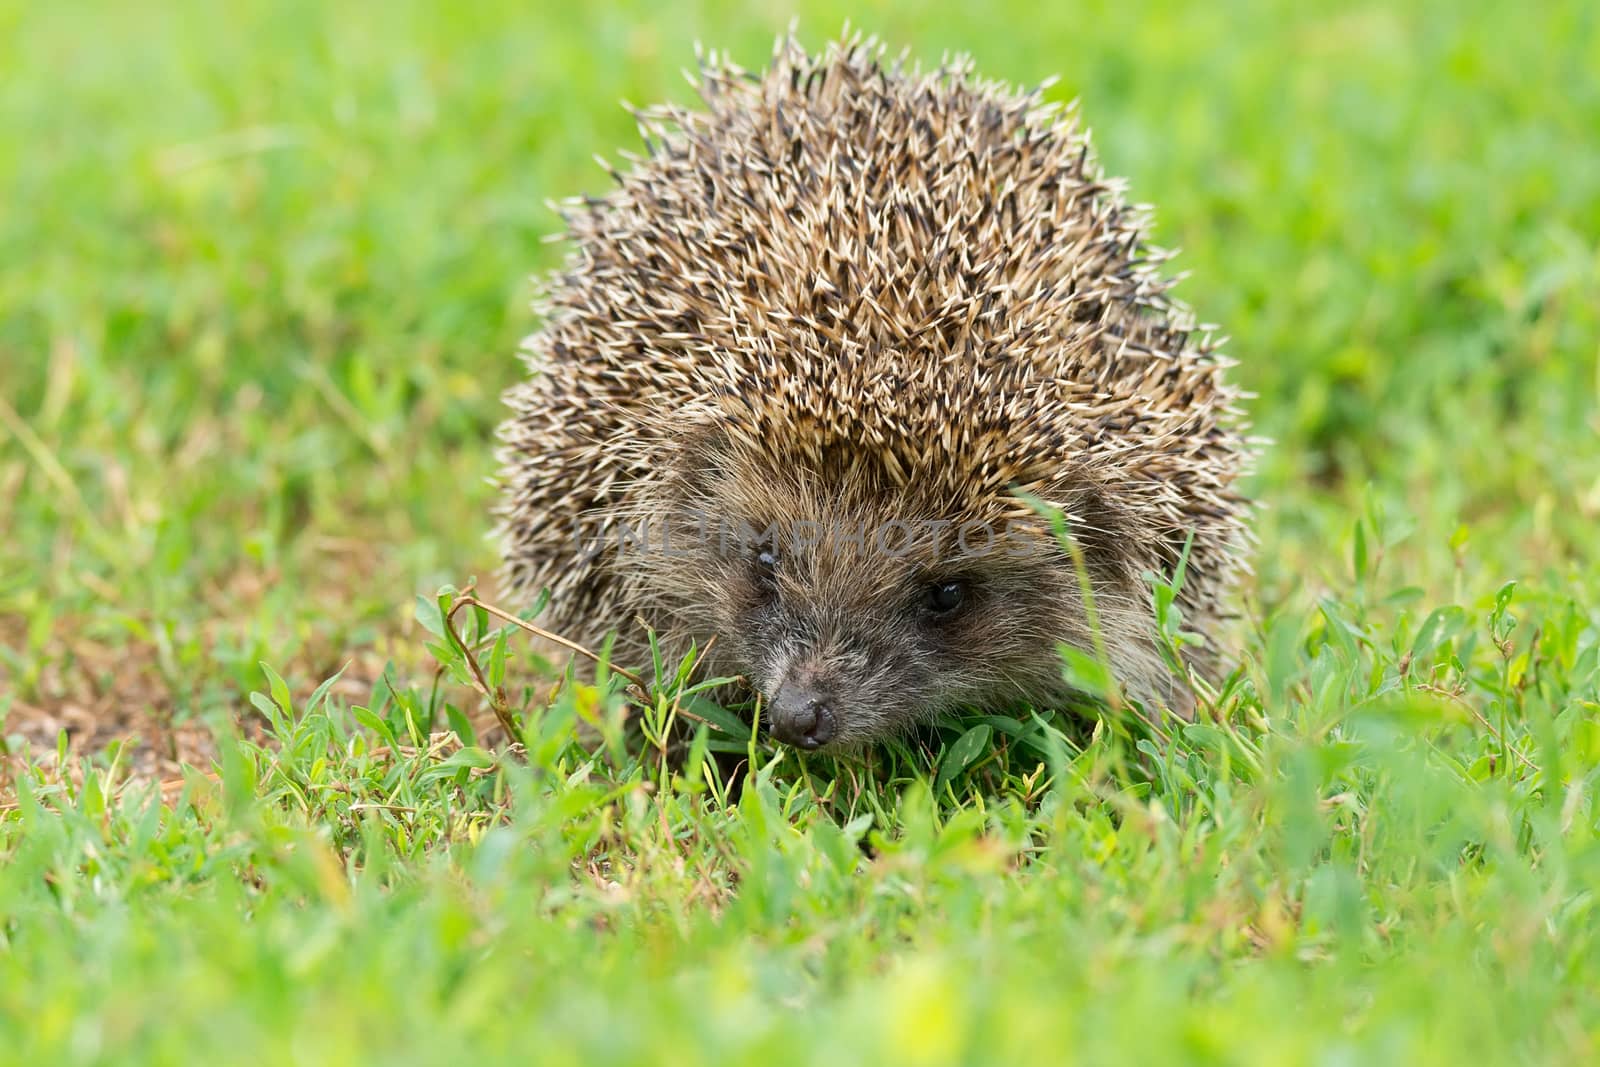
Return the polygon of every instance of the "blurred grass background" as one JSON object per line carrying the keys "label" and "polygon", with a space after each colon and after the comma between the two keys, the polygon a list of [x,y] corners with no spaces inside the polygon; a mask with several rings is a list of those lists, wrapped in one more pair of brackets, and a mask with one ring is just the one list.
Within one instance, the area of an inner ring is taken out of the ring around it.
{"label": "blurred grass background", "polygon": [[[514,348],[533,327],[526,276],[554,263],[552,198],[605,188],[591,155],[637,144],[621,101],[689,100],[682,76],[697,39],[757,66],[795,10],[777,3],[480,3],[5,4],[0,16],[0,667],[20,702],[43,711],[232,713],[264,657],[318,678],[352,657],[405,657],[412,594],[493,569],[485,515],[499,392],[521,374]],[[930,61],[949,49],[971,51],[985,76],[1030,83],[1058,73],[1057,98],[1079,98],[1107,168],[1158,209],[1158,241],[1181,247],[1182,295],[1227,332],[1261,432],[1276,440],[1252,489],[1266,503],[1257,600],[1301,604],[1341,581],[1355,514],[1383,515],[1401,583],[1431,592],[1491,589],[1510,577],[1594,581],[1586,552],[1600,517],[1600,43],[1594,4],[1096,3],[909,3],[802,4],[798,30],[814,46],[852,22]]]}

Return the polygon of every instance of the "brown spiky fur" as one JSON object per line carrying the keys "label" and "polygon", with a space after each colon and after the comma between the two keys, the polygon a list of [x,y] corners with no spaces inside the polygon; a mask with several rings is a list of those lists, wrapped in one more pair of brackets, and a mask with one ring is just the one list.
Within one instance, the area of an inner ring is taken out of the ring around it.
{"label": "brown spiky fur", "polygon": [[[775,707],[794,692],[828,715],[817,735],[831,748],[867,741],[953,706],[1052,701],[1063,692],[1057,642],[1095,647],[1077,569],[1044,528],[1015,526],[1038,553],[979,553],[928,534],[942,522],[1005,525],[1036,516],[1018,492],[1060,508],[1085,560],[1103,645],[1126,690],[1149,702],[1171,698],[1170,675],[1154,644],[1147,572],[1169,573],[1193,534],[1180,601],[1188,624],[1206,628],[1244,553],[1248,509],[1234,487],[1251,453],[1222,360],[1156,271],[1165,256],[1146,244],[1147,213],[1124,203],[1119,183],[1102,176],[1073,114],[974,76],[962,58],[928,72],[886,61],[880,45],[849,38],[811,56],[787,38],[757,75],[712,55],[700,65],[701,112],[665,107],[637,114],[647,149],[607,197],[575,201],[565,213],[574,252],[545,293],[546,326],[526,344],[533,377],[507,395],[513,414],[503,428],[503,533],[509,587],[528,598],[550,589],[549,626],[596,644],[609,629],[637,639],[636,614],[676,640],[717,638],[715,671],[745,674]],[[747,539],[696,537],[693,524],[707,516],[783,537],[775,563]],[[614,534],[622,523],[670,531],[673,550],[622,551]],[[848,532],[894,519],[917,532],[893,554]],[[928,588],[958,582],[960,609],[933,619]],[[823,531],[791,544],[796,523]]]}

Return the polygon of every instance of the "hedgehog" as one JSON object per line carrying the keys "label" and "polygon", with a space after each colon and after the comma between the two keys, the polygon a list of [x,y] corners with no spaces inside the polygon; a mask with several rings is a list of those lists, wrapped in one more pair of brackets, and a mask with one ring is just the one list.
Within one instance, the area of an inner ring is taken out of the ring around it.
{"label": "hedgehog", "polygon": [[[524,602],[547,598],[543,623],[570,639],[642,660],[651,632],[670,647],[700,649],[702,671],[740,679],[772,737],[804,750],[851,751],[964,708],[1002,713],[1074,699],[1060,647],[1098,655],[1126,698],[1184,713],[1232,588],[1246,567],[1250,506],[1238,488],[1254,448],[1213,327],[1200,326],[1161,270],[1171,255],[1149,242],[1150,209],[1126,202],[1123,182],[1103,176],[1074,106],[978,77],[965,55],[926,69],[850,33],[813,54],[789,32],[758,72],[697,48],[700,107],[633,109],[645,152],[626,153],[608,194],[560,203],[570,253],[535,301],[543,325],[522,347],[530,375],[506,394],[509,414],[500,431],[502,584]],[[1153,610],[1153,583],[1180,575],[1175,601],[1196,640],[1189,665],[1165,653]]]}

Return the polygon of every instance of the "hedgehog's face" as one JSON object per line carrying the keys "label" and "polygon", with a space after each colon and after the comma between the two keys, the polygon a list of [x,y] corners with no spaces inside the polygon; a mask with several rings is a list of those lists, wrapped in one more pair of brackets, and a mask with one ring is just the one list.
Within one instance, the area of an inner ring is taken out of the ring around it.
{"label": "hedgehog's face", "polygon": [[813,526],[786,533],[776,524],[777,536],[741,543],[719,560],[724,586],[717,608],[718,632],[764,699],[764,719],[777,739],[806,749],[847,748],[895,734],[939,712],[962,706],[1011,702],[1060,682],[1051,626],[1040,623],[1056,614],[1050,602],[1061,571],[1041,558],[993,559],[971,553],[960,556],[938,553],[926,539],[901,546],[880,543],[871,526],[863,539],[853,530],[816,539]]}
{"label": "hedgehog's face", "polygon": [[799,464],[777,467],[730,464],[725,457],[696,471],[693,496],[697,536],[678,539],[679,554],[667,577],[690,630],[716,635],[721,663],[743,673],[763,696],[763,718],[776,738],[803,748],[838,750],[881,739],[946,710],[967,706],[995,708],[1062,692],[1058,642],[1090,643],[1074,570],[1047,532],[1031,524],[958,523],[917,503],[915,491],[885,491],[860,478],[824,476]]}

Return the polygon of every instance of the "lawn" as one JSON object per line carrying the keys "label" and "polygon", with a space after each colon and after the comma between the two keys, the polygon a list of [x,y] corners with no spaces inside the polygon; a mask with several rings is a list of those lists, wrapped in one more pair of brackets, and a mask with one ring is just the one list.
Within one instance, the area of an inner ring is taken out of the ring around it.
{"label": "lawn", "polygon": [[[0,1063],[582,1063],[1589,1063],[1600,1053],[1600,16],[1591,3],[878,3],[806,5],[798,32],[815,46],[850,21],[928,59],[967,50],[983,73],[1079,99],[1104,163],[1157,209],[1158,243],[1180,247],[1181,295],[1225,330],[1267,452],[1249,489],[1263,503],[1258,554],[1216,693],[1195,725],[960,718],[924,745],[833,763],[706,728],[686,762],[622,739],[625,716],[657,735],[689,697],[674,685],[635,701],[618,685],[560,684],[519,635],[457,615],[491,681],[505,680],[520,736],[510,748],[441,623],[439,590],[473,579],[492,601],[491,438],[531,317],[529,276],[555,263],[553,199],[607,185],[591,157],[637,146],[623,101],[684,100],[695,39],[758,65],[793,12],[778,3],[110,3],[0,5]],[[700,757],[707,747],[746,751],[752,772],[740,790]]]}

